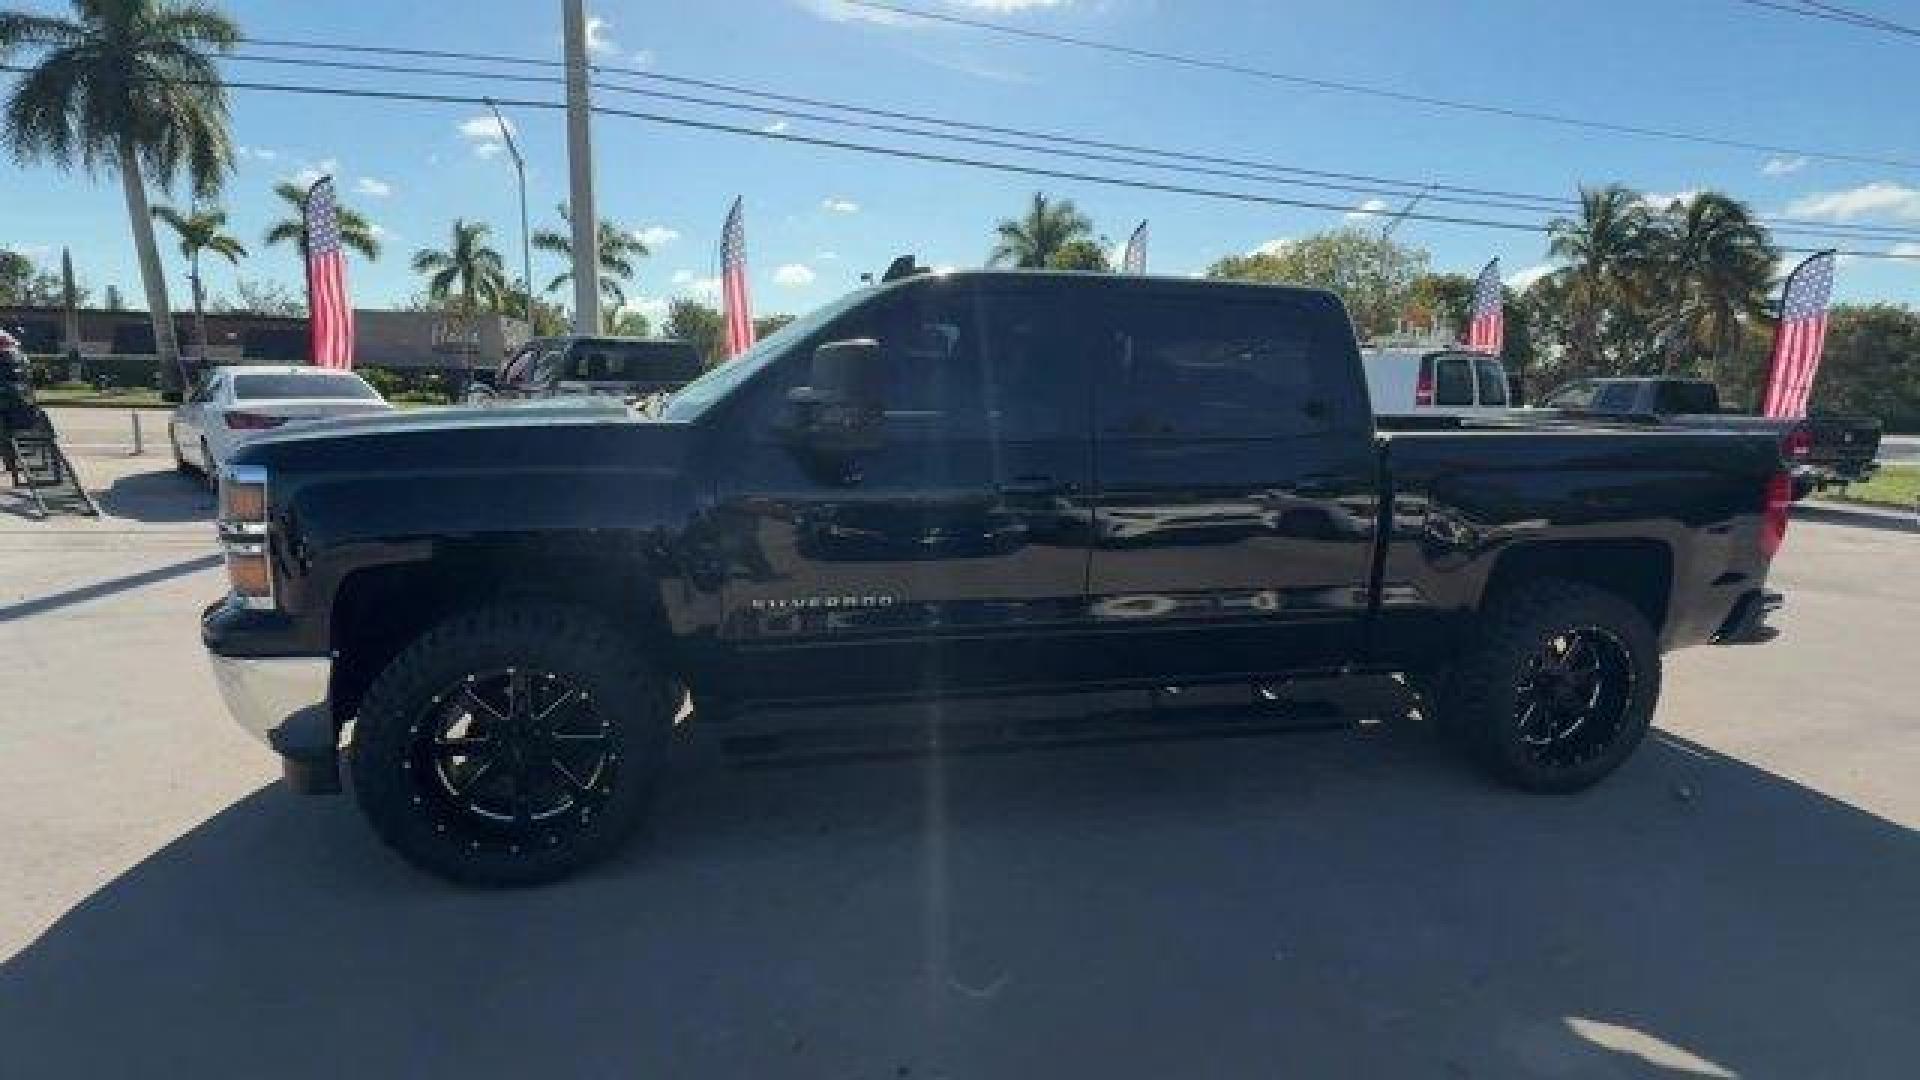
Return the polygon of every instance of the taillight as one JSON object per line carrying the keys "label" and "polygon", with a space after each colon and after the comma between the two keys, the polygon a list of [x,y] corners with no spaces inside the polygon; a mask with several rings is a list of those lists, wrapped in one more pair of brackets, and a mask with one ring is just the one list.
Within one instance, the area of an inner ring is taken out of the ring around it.
{"label": "taillight", "polygon": [[1415,406],[1430,406],[1434,405],[1435,390],[1433,369],[1431,360],[1426,360],[1422,364],[1417,380],[1415,394]]}
{"label": "taillight", "polygon": [[1771,559],[1782,545],[1787,528],[1794,487],[1793,477],[1787,472],[1778,472],[1771,477],[1766,488],[1764,509],[1759,540],[1759,546],[1764,556]]}
{"label": "taillight", "polygon": [[287,422],[287,418],[263,414],[239,411],[229,411],[223,415],[226,425],[232,430],[265,430],[279,427]]}
{"label": "taillight", "polygon": [[1814,441],[1812,431],[1805,427],[1799,427],[1788,433],[1783,444],[1785,453],[1789,458],[1798,459],[1804,459],[1810,455]]}

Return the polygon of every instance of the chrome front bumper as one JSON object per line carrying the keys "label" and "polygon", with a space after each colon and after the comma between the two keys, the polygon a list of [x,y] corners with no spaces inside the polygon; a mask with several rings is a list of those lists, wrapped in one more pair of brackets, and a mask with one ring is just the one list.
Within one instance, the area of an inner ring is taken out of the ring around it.
{"label": "chrome front bumper", "polygon": [[230,657],[209,653],[215,679],[227,707],[237,724],[261,741],[278,749],[272,734],[297,715],[326,707],[332,660],[326,656],[274,657]]}

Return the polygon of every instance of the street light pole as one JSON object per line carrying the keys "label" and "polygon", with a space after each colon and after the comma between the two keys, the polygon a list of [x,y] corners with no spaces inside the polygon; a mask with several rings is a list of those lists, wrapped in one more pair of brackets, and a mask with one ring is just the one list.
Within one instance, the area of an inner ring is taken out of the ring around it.
{"label": "street light pole", "polygon": [[511,128],[492,99],[488,98],[486,103],[495,117],[517,174],[523,258],[523,276],[526,304],[524,314],[530,329],[534,322],[534,284],[531,274],[530,237],[525,163]]}
{"label": "street light pole", "polygon": [[598,216],[594,200],[592,170],[590,80],[583,0],[562,0],[563,8],[570,184],[571,247],[575,298],[574,332],[585,336],[600,333],[597,230]]}

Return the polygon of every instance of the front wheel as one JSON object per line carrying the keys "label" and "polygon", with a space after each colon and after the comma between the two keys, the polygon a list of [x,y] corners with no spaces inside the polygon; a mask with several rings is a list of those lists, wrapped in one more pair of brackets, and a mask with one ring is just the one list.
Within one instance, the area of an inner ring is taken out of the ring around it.
{"label": "front wheel", "polygon": [[648,794],[664,762],[672,715],[667,683],[648,667],[635,643],[593,612],[559,606],[507,604],[457,615],[413,642],[379,675],[359,709],[351,755],[356,800],[381,838],[409,861],[442,877],[475,884],[531,884],[557,879],[603,858],[633,831],[645,815]]}
{"label": "front wheel", "polygon": [[1519,586],[1495,600],[1487,610],[1476,643],[1462,656],[1447,682],[1441,711],[1445,722],[1489,772],[1514,786],[1537,791],[1573,791],[1592,785],[1620,766],[1646,736],[1658,698],[1662,664],[1654,631],[1645,616],[1624,598],[1587,585],[1562,580],[1540,580]]}

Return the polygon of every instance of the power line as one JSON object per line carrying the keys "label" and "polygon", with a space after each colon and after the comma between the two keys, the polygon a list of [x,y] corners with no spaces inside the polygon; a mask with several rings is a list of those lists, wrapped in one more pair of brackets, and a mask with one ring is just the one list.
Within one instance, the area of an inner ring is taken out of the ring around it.
{"label": "power line", "polygon": [[[1578,199],[1321,170],[1199,153],[1082,138],[1060,133],[981,124],[762,90],[731,83],[682,77],[614,65],[600,65],[595,71],[673,85],[701,87],[742,97],[812,106],[863,116],[875,116],[960,130],[1001,134],[1041,143],[1034,145],[856,121],[775,106],[757,105],[644,89],[604,80],[598,85],[609,91],[707,107],[1032,153],[1271,184],[1399,198],[1427,191],[1431,200],[1478,208],[1547,213],[1578,207]],[[228,59],[290,66],[557,85],[564,80],[552,76],[233,53]],[[1818,237],[1893,239],[1920,239],[1920,228],[1816,222],[1762,215],[1779,234]],[[488,63],[489,55],[369,46],[331,46],[302,42],[298,47],[382,54],[459,56]],[[1089,147],[1168,159],[1160,161],[1068,150],[1062,146]],[[1270,171],[1280,177],[1168,162],[1216,163]],[[552,64],[527,58],[501,57],[503,61],[543,66]],[[1300,176],[1359,181],[1354,184],[1290,178]]]}
{"label": "power line", "polygon": [[1830,161],[1920,170],[1920,161],[1829,150],[1817,150],[1727,138],[1700,133],[1596,120],[1527,109],[1418,94],[1371,85],[1295,74],[1238,63],[1010,25],[943,12],[929,11],[870,0],[841,0],[853,6],[927,21],[967,27],[1005,35],[1196,69],[1213,71],[1327,91],[1359,95],[1447,110],[1516,119],[1615,134],[1777,154],[1789,154]]}
{"label": "power line", "polygon": [[[595,114],[634,119],[662,125],[958,167],[1249,204],[1349,212],[1347,205],[1151,181],[893,147],[773,131],[681,116],[596,105]],[[472,105],[485,104],[489,99],[482,96],[390,90],[358,89],[250,81],[170,79],[143,80],[174,85],[222,86],[229,89],[376,100]],[[1406,219],[1541,235],[1547,231],[1543,225],[1417,212],[1405,214]],[[557,111],[566,108],[562,103],[539,99],[492,99],[495,104],[517,108]],[[1836,254],[1907,261],[1920,257],[1892,251],[1838,250]],[[1830,248],[1779,247],[1785,253],[1807,253],[1835,250]],[[0,64],[0,70],[14,72],[33,70],[21,65]]]}
{"label": "power line", "polygon": [[1790,3],[1783,0],[1735,0],[1749,6],[1866,29],[1883,31],[1905,36],[1920,38],[1920,28],[1911,27],[1875,16],[1834,5],[1807,0],[1803,3]]}

